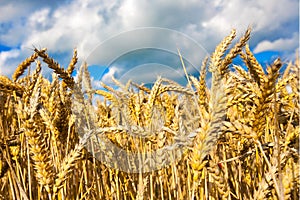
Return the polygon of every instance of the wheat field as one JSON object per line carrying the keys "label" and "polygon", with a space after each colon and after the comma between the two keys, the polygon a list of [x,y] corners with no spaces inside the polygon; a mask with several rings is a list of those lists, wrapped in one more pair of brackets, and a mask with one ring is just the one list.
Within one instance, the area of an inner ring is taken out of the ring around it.
{"label": "wheat field", "polygon": [[[182,86],[171,80],[159,77],[151,88],[129,81],[126,85],[113,78],[114,84],[120,89],[115,89],[103,83],[103,90],[95,90],[92,86],[87,63],[77,66],[78,59],[76,49],[68,66],[64,68],[47,54],[47,49],[34,49],[33,54],[17,66],[12,79],[0,75],[0,199],[162,199],[299,199],[300,178],[299,173],[299,69],[299,57],[293,62],[284,62],[279,58],[266,66],[260,65],[248,45],[251,29],[247,29],[243,36],[237,40],[235,30],[222,40],[210,57],[204,60],[199,68],[200,76],[196,77],[186,74],[188,85]],[[52,81],[42,75],[42,68],[49,68],[53,70]],[[236,57],[242,59],[245,67],[232,64]],[[211,87],[207,86],[208,72],[212,74]],[[139,155],[138,164],[128,155]],[[154,156],[145,158],[145,152],[155,152]],[[76,79],[71,73],[78,67]],[[102,96],[95,104],[95,96]],[[184,67],[183,58],[178,53]],[[119,153],[114,149],[123,149]]]}

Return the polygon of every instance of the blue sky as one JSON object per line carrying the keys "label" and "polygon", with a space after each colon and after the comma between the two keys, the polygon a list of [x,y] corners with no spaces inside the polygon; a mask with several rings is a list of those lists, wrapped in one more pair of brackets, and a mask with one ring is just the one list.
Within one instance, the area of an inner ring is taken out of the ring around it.
{"label": "blue sky", "polygon": [[[47,48],[50,55],[65,67],[69,63],[74,48],[78,49],[79,65],[84,60],[95,67],[90,67],[95,87],[102,80],[109,81],[112,75],[125,80],[129,77],[138,80],[143,79],[148,81],[156,75],[166,75],[177,80],[180,76],[174,76],[183,72],[178,68],[180,64],[177,54],[177,48],[179,48],[188,66],[189,73],[194,74],[193,70],[199,66],[205,56],[212,53],[215,47],[234,27],[237,31],[237,39],[241,36],[249,25],[253,27],[252,36],[249,43],[251,48],[262,63],[270,63],[275,56],[280,55],[282,59],[287,61],[295,59],[296,50],[299,46],[299,0],[230,0],[226,1],[216,0],[187,0],[183,1],[175,0],[122,0],[117,1],[105,0],[64,0],[60,1],[32,0],[12,0],[8,1],[0,0],[0,74],[10,76],[20,62],[33,53],[33,46]],[[44,68],[44,73],[49,75],[51,70]]]}

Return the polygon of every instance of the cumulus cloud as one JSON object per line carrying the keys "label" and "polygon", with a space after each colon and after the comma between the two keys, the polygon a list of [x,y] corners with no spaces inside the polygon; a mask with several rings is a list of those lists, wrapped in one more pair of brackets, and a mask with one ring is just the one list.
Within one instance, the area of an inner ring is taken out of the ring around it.
{"label": "cumulus cloud", "polygon": [[113,83],[112,78],[117,76],[115,75],[118,73],[120,73],[121,69],[122,68],[115,66],[111,66],[113,67],[107,68],[107,72],[103,74],[103,76],[98,78],[101,78],[97,80],[94,80],[96,86],[97,84],[98,86],[100,85],[98,81],[102,81],[102,82],[110,84]]}
{"label": "cumulus cloud", "polygon": [[299,37],[298,33],[294,33],[292,37],[290,38],[280,38],[273,41],[268,40],[264,40],[257,44],[257,45],[254,50],[254,53],[259,53],[265,51],[273,50],[274,51],[282,51],[280,50],[287,51],[293,49],[297,49],[295,48],[299,47]]}
{"label": "cumulus cloud", "polygon": [[153,83],[157,80],[158,77],[162,77],[177,81],[178,82],[184,82],[182,81],[186,79],[185,78],[183,70],[177,70],[169,66],[164,65],[156,63],[150,63],[148,64],[140,65],[131,69],[127,71],[123,74],[121,75],[119,80],[123,83],[125,83],[130,80],[140,84],[142,83],[146,84]]}
{"label": "cumulus cloud", "polygon": [[249,25],[252,25],[256,31],[270,31],[279,29],[284,27],[282,26],[290,20],[295,19],[298,15],[298,1],[294,0],[277,1],[259,0],[261,1],[249,0],[245,1],[237,0],[230,0],[228,1],[215,1],[215,8],[219,10],[215,16],[208,20],[202,22],[202,25],[216,30],[221,33],[229,30],[232,28],[245,28]]}
{"label": "cumulus cloud", "polygon": [[[23,9],[22,9],[18,6],[16,6],[12,4],[5,4],[7,5],[2,5],[0,8],[0,12],[3,13],[5,13],[5,15],[0,15],[0,20],[1,22],[8,21],[12,20],[14,18],[20,14],[20,11],[21,13]],[[24,11],[23,12],[24,14]]]}
{"label": "cumulus cloud", "polygon": [[[18,57],[20,53],[19,50],[15,49],[11,49],[13,50],[0,52],[0,66],[5,66],[6,62],[10,60]],[[0,67],[0,74],[7,74],[11,73],[11,72],[10,68],[4,67]]]}

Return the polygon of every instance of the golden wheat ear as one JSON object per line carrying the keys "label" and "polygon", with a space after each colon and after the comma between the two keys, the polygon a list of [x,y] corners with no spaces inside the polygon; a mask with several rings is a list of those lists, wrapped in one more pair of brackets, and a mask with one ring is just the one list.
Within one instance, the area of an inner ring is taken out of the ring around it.
{"label": "golden wheat ear", "polygon": [[266,82],[266,76],[262,66],[257,60],[254,55],[251,51],[249,45],[246,45],[245,48],[245,53],[241,52],[240,51],[240,55],[247,67],[252,78],[259,86],[265,82]]}
{"label": "golden wheat ear", "polygon": [[58,74],[59,77],[63,79],[66,84],[67,84],[69,88],[73,89],[75,82],[74,83],[74,78],[70,76],[70,74],[65,70],[61,67],[60,66],[58,62],[57,62],[46,53],[46,49],[42,49],[42,50],[35,49],[34,51],[38,54],[38,56],[42,58],[45,63],[47,63],[49,68],[53,69],[56,74]]}
{"label": "golden wheat ear", "polygon": [[24,90],[23,86],[17,83],[13,82],[8,78],[5,76],[0,75],[0,91],[2,91],[8,93],[13,93],[15,92],[17,96],[22,96],[24,91]]}
{"label": "golden wheat ear", "polygon": [[195,139],[193,147],[190,158],[190,162],[193,170],[194,170],[193,180],[194,190],[196,189],[199,178],[199,174],[200,170],[204,167],[206,162],[203,162],[204,157],[210,152],[216,143],[217,140],[222,131],[223,122],[226,117],[226,106],[227,100],[225,91],[226,85],[224,78],[222,63],[222,58],[228,46],[232,41],[235,36],[235,30],[233,30],[230,35],[225,38],[217,47],[211,58],[210,69],[212,73],[212,84],[210,92],[210,97],[208,105],[209,106],[208,111],[209,116],[208,119],[203,119],[202,123],[200,123],[204,125],[198,130],[198,133]]}
{"label": "golden wheat ear", "polygon": [[229,46],[232,42],[236,35],[236,30],[233,29],[231,32],[231,34],[226,37],[222,41],[216,48],[211,57],[211,61],[209,66],[209,70],[212,71],[213,71],[219,68],[222,63],[222,59],[225,53]]}
{"label": "golden wheat ear", "polygon": [[30,158],[32,159],[34,166],[35,172],[35,176],[39,184],[50,194],[53,182],[53,173],[52,168],[53,166],[51,158],[47,149],[46,141],[42,132],[38,127],[37,120],[38,116],[37,116],[40,103],[39,104],[40,92],[38,83],[35,88],[29,103],[25,109],[26,113],[24,120],[24,125],[26,139],[29,145]]}
{"label": "golden wheat ear", "polygon": [[229,52],[225,57],[222,62],[222,67],[220,69],[222,73],[222,75],[226,73],[227,73],[229,66],[232,62],[234,58],[238,56],[242,51],[243,48],[246,44],[250,38],[251,28],[249,27],[246,31],[244,35],[240,38],[239,42],[236,43],[233,48],[231,48]]}
{"label": "golden wheat ear", "polygon": [[280,59],[276,59],[272,65],[267,68],[267,71],[266,80],[260,87],[259,97],[259,101],[257,106],[255,115],[257,116],[253,123],[253,128],[259,138],[261,136],[265,133],[266,121],[269,116],[270,118],[269,114],[272,114],[272,118],[275,110],[271,111],[272,106],[271,105],[274,99],[274,95],[276,95],[276,83],[279,76],[279,71],[282,66],[282,63]]}
{"label": "golden wheat ear", "polygon": [[77,49],[74,49],[73,56],[66,70],[66,71],[69,75],[70,77],[72,74],[72,73],[74,70],[78,61],[77,53]]}
{"label": "golden wheat ear", "polygon": [[77,161],[81,158],[82,150],[85,147],[81,144],[77,144],[74,149],[65,157],[60,166],[58,172],[56,176],[54,185],[53,186],[53,198],[54,200],[59,191],[63,186],[64,183],[68,178]]}
{"label": "golden wheat ear", "polygon": [[20,63],[15,71],[12,76],[12,78],[14,82],[17,81],[18,78],[22,75],[23,75],[24,72],[31,64],[32,63],[38,58],[38,54],[36,52],[34,53],[29,57],[25,59],[22,63]]}
{"label": "golden wheat ear", "polygon": [[208,89],[206,84],[207,68],[208,58],[205,58],[200,69],[200,76],[198,81],[196,77],[190,76],[190,79],[196,89],[198,97],[198,101],[200,106],[204,106],[207,110],[208,108]]}

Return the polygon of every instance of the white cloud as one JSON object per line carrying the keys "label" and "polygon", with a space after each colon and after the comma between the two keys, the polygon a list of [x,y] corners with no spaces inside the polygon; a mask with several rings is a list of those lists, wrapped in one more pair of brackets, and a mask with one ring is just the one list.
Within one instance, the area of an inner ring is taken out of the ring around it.
{"label": "white cloud", "polygon": [[215,1],[217,10],[219,10],[217,14],[210,19],[202,22],[203,26],[219,31],[221,33],[227,32],[233,28],[245,28],[249,25],[252,25],[256,31],[270,31],[275,30],[279,28],[283,28],[282,26],[290,20],[298,16],[298,6],[299,2],[296,0],[273,1],[271,2],[268,0],[262,0],[258,1],[252,0],[243,1],[239,0],[231,0],[227,1]]}
{"label": "white cloud", "polygon": [[290,38],[280,38],[276,40],[272,41],[266,40],[261,41],[255,48],[254,51],[254,53],[259,53],[265,51],[272,50],[277,51],[281,51],[281,50],[285,51],[293,49],[297,49],[295,48],[299,47],[299,37],[298,33],[294,33],[292,37]]}
{"label": "white cloud", "polygon": [[[22,1],[16,0],[12,0],[8,1],[0,1],[0,23],[1,27],[0,32],[0,43],[9,46],[14,47],[18,47],[24,43],[28,37],[34,32],[38,32],[41,30],[31,27],[29,21],[33,16],[40,17],[35,14],[38,13],[45,8],[47,8],[51,10],[55,10],[59,5],[64,5],[64,0],[57,2],[58,1],[37,0],[25,1],[27,0]],[[47,22],[48,25],[52,23]]]}
{"label": "white cloud", "polygon": [[50,26],[51,22],[50,24],[48,20],[49,18],[50,12],[50,8],[45,8],[38,10],[35,12],[28,18],[27,25],[30,28],[35,29],[33,30],[40,29],[39,31],[41,31],[45,29]]}
{"label": "white cloud", "polygon": [[[20,51],[16,49],[13,49],[9,51],[4,51],[0,52],[0,66],[5,66],[7,61],[18,57],[20,55]],[[15,69],[15,68],[11,66],[7,66],[5,67],[0,67],[0,75],[5,75],[13,73],[13,72]]]}
{"label": "white cloud", "polygon": [[[52,13],[52,15],[48,16],[49,13],[48,10],[39,11],[33,15],[42,15],[42,17],[34,17],[30,18],[30,23],[34,31],[26,40],[23,44],[24,47],[33,44],[38,44],[46,47],[52,51],[58,51],[65,52],[73,48],[81,43],[85,43],[87,38],[94,35],[94,28],[101,24],[101,16],[97,16],[97,7],[87,7],[84,2],[76,2],[68,6],[60,7]],[[48,22],[52,25],[44,30],[44,25],[47,25]],[[80,49],[81,51],[84,49]]]}
{"label": "white cloud", "polygon": [[135,82],[140,84],[143,83],[147,84],[148,83],[154,83],[157,79],[158,77],[162,77],[167,78],[171,80],[175,80],[179,82],[180,80],[184,80],[185,78],[184,73],[182,69],[175,69],[170,66],[163,65],[156,63],[151,63],[149,64],[145,64],[137,66],[129,70],[128,70],[120,76],[119,75],[119,79],[124,85],[129,80],[131,80]]}
{"label": "white cloud", "polygon": [[[1,14],[0,16],[0,20],[1,22],[13,20],[12,19],[19,15],[20,12],[22,12],[22,9],[18,6],[16,6],[12,4],[6,4],[8,5],[1,6],[0,9],[0,13],[4,13],[6,14]],[[24,11],[23,12],[24,14]]]}
{"label": "white cloud", "polygon": [[[108,67],[108,72],[103,75],[100,80],[101,81],[107,84],[109,84],[113,83],[112,78],[112,77],[116,77],[116,74],[120,72],[122,70],[119,67],[113,66],[109,68]],[[98,84],[101,82],[96,83],[98,82],[94,83],[95,84],[99,86]]]}

